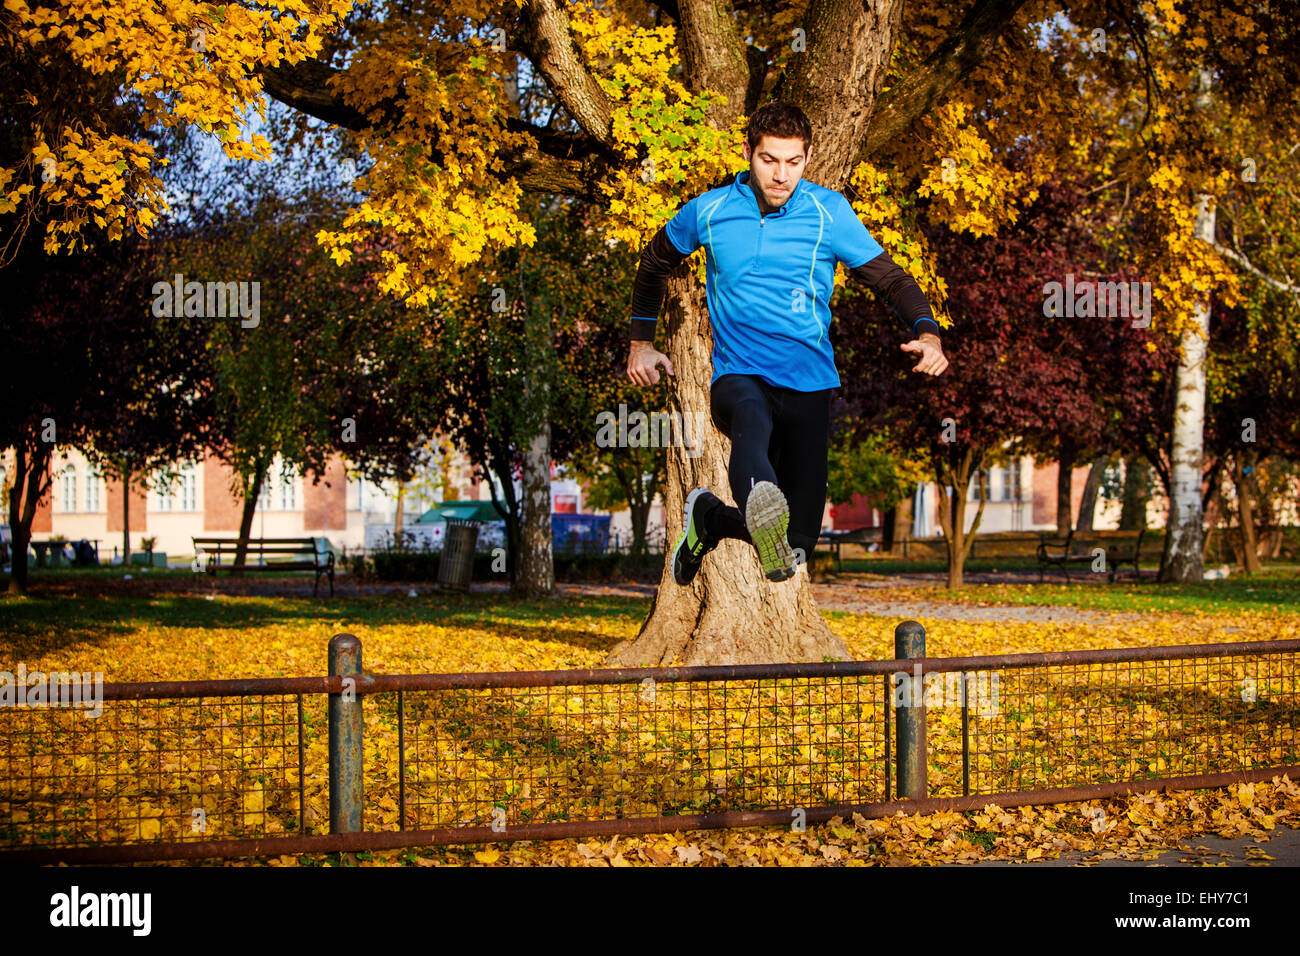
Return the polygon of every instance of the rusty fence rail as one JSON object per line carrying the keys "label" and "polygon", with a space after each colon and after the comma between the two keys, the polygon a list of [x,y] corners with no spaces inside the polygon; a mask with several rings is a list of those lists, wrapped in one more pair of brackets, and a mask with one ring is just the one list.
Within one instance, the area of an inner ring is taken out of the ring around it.
{"label": "rusty fence rail", "polygon": [[896,628],[896,659],[818,663],[406,675],[365,674],[358,639],[342,634],[330,641],[329,677],[104,684],[101,716],[50,706],[0,708],[0,862],[96,862],[290,854],[761,825],[802,826],[857,812],[865,816],[1084,800],[1152,789],[1209,787],[1300,772],[1300,640],[1111,649],[939,659],[925,657],[924,630],[914,621]]}

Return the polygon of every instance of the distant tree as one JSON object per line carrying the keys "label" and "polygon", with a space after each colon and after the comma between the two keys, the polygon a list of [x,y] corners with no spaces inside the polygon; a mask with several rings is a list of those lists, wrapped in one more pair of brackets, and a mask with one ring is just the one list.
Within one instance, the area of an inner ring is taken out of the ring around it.
{"label": "distant tree", "polygon": [[[210,374],[201,340],[189,335],[177,324],[156,319],[150,312],[151,288],[162,272],[152,244],[130,236],[118,244],[92,240],[74,255],[49,255],[35,243],[22,243],[11,266],[0,271],[0,306],[4,313],[6,374],[0,377],[0,446],[14,451],[15,469],[9,495],[8,517],[14,539],[10,591],[23,592],[28,582],[27,552],[37,505],[51,486],[50,464],[55,446],[79,449],[110,478],[132,479],[179,458],[198,453],[208,437]],[[129,555],[129,522],[124,531],[124,549]]]}
{"label": "distant tree", "polygon": [[[1142,395],[1153,338],[1146,329],[1132,329],[1128,318],[1086,319],[1046,314],[1045,279],[1090,273],[1101,281],[1123,279],[1096,273],[1095,250],[1085,242],[1088,209],[1081,188],[1060,182],[1046,184],[1018,222],[995,237],[979,238],[936,231],[928,240],[942,266],[954,327],[942,337],[952,366],[940,379],[919,383],[908,377],[907,356],[899,350],[899,328],[884,316],[882,305],[854,295],[842,308],[834,335],[842,370],[842,395],[863,437],[886,425],[902,448],[925,455],[942,497],[939,519],[949,553],[949,587],[961,586],[963,564],[981,522],[987,498],[982,469],[995,458],[1068,444],[1085,448],[1099,441],[1107,425],[1122,414],[1141,416],[1150,410]],[[977,508],[967,529],[968,491],[974,482]]]}

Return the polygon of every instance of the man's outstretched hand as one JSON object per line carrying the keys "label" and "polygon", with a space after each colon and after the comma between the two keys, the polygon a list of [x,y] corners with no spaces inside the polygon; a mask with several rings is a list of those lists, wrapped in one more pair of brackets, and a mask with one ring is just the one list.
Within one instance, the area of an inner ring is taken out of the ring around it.
{"label": "man's outstretched hand", "polygon": [[638,340],[631,343],[627,366],[627,374],[633,383],[643,386],[657,384],[661,378],[656,366],[662,364],[669,375],[675,375],[671,361],[668,356],[654,349],[653,345],[648,341]]}
{"label": "man's outstretched hand", "polygon": [[949,363],[943,353],[940,341],[937,335],[930,333],[924,333],[916,339],[901,345],[902,351],[918,353],[920,357],[917,363],[911,371],[924,373],[933,376],[937,376],[943,373],[948,367]]}

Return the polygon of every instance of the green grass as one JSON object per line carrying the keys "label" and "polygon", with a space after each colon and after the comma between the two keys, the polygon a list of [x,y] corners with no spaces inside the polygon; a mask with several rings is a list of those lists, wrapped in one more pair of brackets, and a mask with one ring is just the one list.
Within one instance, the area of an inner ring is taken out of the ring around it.
{"label": "green grass", "polygon": [[[899,574],[936,573],[947,571],[947,559],[863,558],[847,559],[842,559],[841,570],[845,573]],[[965,573],[997,571],[1036,570],[1036,558],[1008,556],[1004,557],[969,559],[965,565]]]}
{"label": "green grass", "polygon": [[1160,584],[1153,581],[1129,582],[1119,579],[1113,584],[1088,585],[1056,583],[974,584],[957,591],[933,589],[934,599],[972,604],[1040,605],[1061,606],[1110,611],[1146,612],[1223,613],[1242,611],[1300,611],[1300,572],[1293,568],[1271,568],[1258,575],[1190,584]]}
{"label": "green grass", "polygon": [[284,624],[328,624],[340,628],[360,624],[399,624],[481,625],[484,619],[542,627],[562,616],[571,618],[640,620],[644,615],[648,599],[605,595],[587,598],[524,601],[502,594],[426,594],[416,599],[395,595],[337,598],[223,595],[218,591],[213,601],[196,595],[98,595],[86,597],[55,594],[18,597],[0,596],[0,631],[7,639],[54,630],[82,637],[132,632],[141,627],[230,629],[237,630]]}

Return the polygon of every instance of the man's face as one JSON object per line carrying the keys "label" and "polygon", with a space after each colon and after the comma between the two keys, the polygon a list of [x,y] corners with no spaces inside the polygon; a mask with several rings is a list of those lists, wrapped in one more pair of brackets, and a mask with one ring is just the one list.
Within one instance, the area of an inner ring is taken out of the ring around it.
{"label": "man's face", "polygon": [[747,140],[742,143],[744,155],[751,165],[749,183],[763,203],[773,210],[778,209],[789,199],[802,176],[811,152],[810,148],[806,151],[802,140],[798,138],[780,139],[765,135],[752,150]]}

